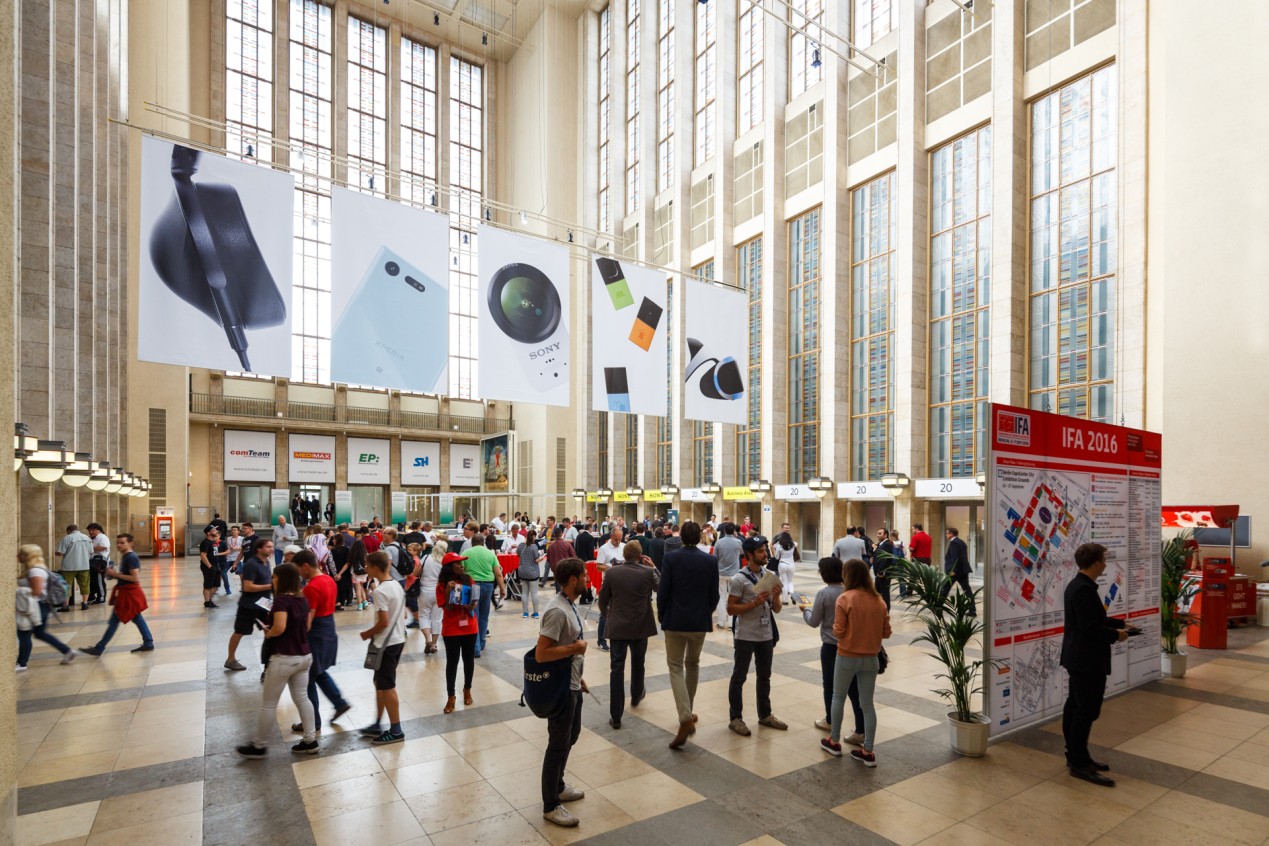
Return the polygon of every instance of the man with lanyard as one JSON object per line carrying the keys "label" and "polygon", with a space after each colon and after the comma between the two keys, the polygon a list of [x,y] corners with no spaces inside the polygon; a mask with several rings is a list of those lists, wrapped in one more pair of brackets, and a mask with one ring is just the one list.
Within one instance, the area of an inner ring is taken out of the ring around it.
{"label": "man with lanyard", "polygon": [[564,827],[576,827],[580,821],[561,804],[584,799],[584,793],[566,784],[564,778],[570,752],[581,733],[582,693],[589,691],[583,676],[586,647],[582,618],[576,607],[577,600],[586,586],[586,568],[578,558],[561,561],[556,571],[556,579],[560,589],[543,613],[535,657],[540,664],[571,658],[570,690],[563,705],[556,714],[548,718],[548,743],[544,755],[541,781],[544,819]]}
{"label": "man with lanyard", "polygon": [[485,546],[485,538],[477,533],[469,541],[470,545],[462,552],[467,558],[465,565],[466,572],[480,590],[478,613],[479,629],[475,652],[475,657],[480,658],[487,638],[489,618],[496,584],[501,594],[505,599],[506,591],[502,576],[501,567],[495,554]]}
{"label": "man with lanyard", "polygon": [[281,564],[283,551],[287,545],[298,544],[299,536],[295,526],[288,524],[285,517],[279,515],[277,524],[273,529],[272,539],[275,552],[275,564]]}
{"label": "man with lanyard", "polygon": [[[616,526],[611,530],[609,541],[599,547],[596,556],[597,566],[601,579],[601,587],[604,574],[612,567],[624,563],[622,529]],[[606,616],[601,612],[598,627],[597,644],[601,651],[607,652],[611,649],[605,638],[606,630]]]}
{"label": "man with lanyard", "polygon": [[744,567],[731,580],[727,602],[727,612],[735,618],[734,641],[735,664],[729,687],[730,730],[742,736],[749,736],[751,732],[743,720],[743,690],[751,661],[755,659],[757,671],[757,706],[760,725],[779,730],[787,730],[787,725],[772,714],[770,698],[770,681],[776,628],[772,615],[781,611],[781,584],[776,580],[769,592],[757,592],[756,587],[763,573],[767,558],[767,544],[757,537],[743,541]]}
{"label": "man with lanyard", "polygon": [[251,556],[243,555],[240,565],[241,586],[236,614],[228,649],[228,655],[224,665],[226,670],[241,671],[247,668],[236,659],[236,651],[242,638],[254,633],[258,624],[262,625],[268,613],[257,604],[258,600],[272,597],[272,574],[269,562],[274,556],[274,544],[270,539],[260,538],[253,544]]}
{"label": "man with lanyard", "polygon": [[[308,697],[313,706],[316,731],[321,731],[321,721],[317,692],[319,687],[336,709],[330,721],[336,720],[352,708],[329,673],[337,662],[338,640],[333,620],[337,590],[336,582],[321,570],[315,555],[310,549],[295,554],[292,562],[297,566],[305,583],[303,593],[309,605],[308,640],[313,662],[309,672]],[[303,732],[302,722],[292,725],[292,732]]]}

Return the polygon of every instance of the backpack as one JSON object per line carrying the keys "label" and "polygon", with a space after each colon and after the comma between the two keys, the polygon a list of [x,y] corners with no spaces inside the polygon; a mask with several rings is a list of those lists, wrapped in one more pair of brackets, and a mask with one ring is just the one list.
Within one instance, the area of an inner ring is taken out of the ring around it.
{"label": "backpack", "polygon": [[59,572],[50,571],[46,583],[44,600],[54,608],[65,606],[68,600],[69,590],[67,582]]}
{"label": "backpack", "polygon": [[532,647],[525,653],[523,661],[523,685],[520,703],[521,707],[528,706],[535,716],[546,719],[556,715],[563,706],[570,691],[572,658],[564,658],[552,662],[540,663],[536,660],[536,647]]}
{"label": "backpack", "polygon": [[402,577],[406,577],[413,573],[415,567],[413,559],[409,552],[399,543],[394,543],[391,545],[397,549],[395,568]]}

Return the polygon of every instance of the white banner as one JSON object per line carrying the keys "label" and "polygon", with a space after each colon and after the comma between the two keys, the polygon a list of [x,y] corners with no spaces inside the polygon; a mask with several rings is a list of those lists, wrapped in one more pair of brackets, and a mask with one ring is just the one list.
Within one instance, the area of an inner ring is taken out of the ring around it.
{"label": "white banner", "polygon": [[448,216],[337,187],[332,189],[332,229],[334,233],[331,266],[331,377],[334,381],[430,393],[446,392],[449,349]]}
{"label": "white banner", "polygon": [[477,232],[480,282],[479,293],[478,389],[472,392],[484,398],[562,406],[570,405],[569,377],[571,356],[569,330],[570,308],[569,252],[566,247],[482,225]]}
{"label": "white banner", "polygon": [[837,498],[862,501],[887,501],[893,499],[893,495],[884,487],[880,481],[854,481],[850,482],[840,482],[837,486]]}
{"label": "white banner", "polygon": [[451,443],[449,459],[449,486],[454,487],[480,487],[480,446],[476,444]]}
{"label": "white banner", "polygon": [[774,486],[774,499],[782,501],[816,501],[818,498],[815,493],[805,484],[799,485],[778,485]]}
{"label": "white banner", "polygon": [[682,488],[680,491],[680,501],[685,502],[712,503],[714,498],[700,488]]}
{"label": "white banner", "polygon": [[334,436],[291,434],[289,438],[289,482],[312,482],[335,483],[335,466],[334,457],[336,440]]}
{"label": "white banner", "polygon": [[666,313],[668,287],[665,273],[595,254],[590,262],[592,281],[592,409],[657,416],[667,416],[668,351],[669,317]]}
{"label": "white banner", "polygon": [[294,181],[289,174],[143,136],[139,217],[138,358],[145,361],[291,377],[291,315],[294,202]]}
{"label": "white banner", "polygon": [[686,284],[684,320],[686,348],[684,372],[684,418],[742,425],[748,420],[748,322],[746,314],[747,302],[744,292],[689,279]]}
{"label": "white banner", "polygon": [[355,437],[347,437],[347,483],[352,484],[390,484],[390,450],[391,442],[387,439],[378,439]]}
{"label": "white banner", "polygon": [[252,431],[224,430],[224,480],[229,481],[260,481],[271,482],[275,480],[276,472],[276,433]]}
{"label": "white banner", "polygon": [[983,498],[983,490],[973,477],[964,478],[916,479],[914,485],[914,493],[916,497],[924,499],[970,499],[977,500]]}
{"label": "white banner", "polygon": [[407,486],[439,486],[441,483],[439,463],[441,446],[439,442],[401,441],[401,484]]}

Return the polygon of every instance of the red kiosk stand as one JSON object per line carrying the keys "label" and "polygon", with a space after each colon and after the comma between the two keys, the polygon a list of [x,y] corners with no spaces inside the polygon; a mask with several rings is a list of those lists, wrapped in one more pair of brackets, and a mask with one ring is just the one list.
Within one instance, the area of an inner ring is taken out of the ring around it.
{"label": "red kiosk stand", "polygon": [[1177,528],[1230,528],[1230,557],[1204,557],[1200,568],[1187,573],[1187,580],[1198,581],[1198,590],[1187,610],[1199,617],[1199,622],[1186,630],[1186,645],[1203,649],[1227,649],[1229,619],[1249,617],[1254,613],[1250,580],[1237,574],[1234,562],[1234,529],[1239,510],[1239,506],[1164,506],[1162,526]]}

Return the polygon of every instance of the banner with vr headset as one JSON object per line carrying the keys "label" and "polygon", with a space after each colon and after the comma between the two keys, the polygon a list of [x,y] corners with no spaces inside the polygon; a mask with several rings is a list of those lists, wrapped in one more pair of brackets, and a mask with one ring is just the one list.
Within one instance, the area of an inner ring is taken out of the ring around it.
{"label": "banner with vr headset", "polygon": [[592,283],[592,406],[594,410],[661,416],[668,415],[666,388],[668,353],[667,281],[664,273],[608,257],[593,254],[590,264]]}
{"label": "banner with vr headset", "polygon": [[448,258],[449,218],[439,214],[337,187],[332,189],[332,248],[331,277],[331,377],[333,381],[398,389],[424,393],[444,393],[447,388],[450,304]]}
{"label": "banner with vr headset", "polygon": [[478,228],[479,266],[479,344],[478,395],[484,398],[560,406],[570,405],[569,252],[567,247],[485,226]]}
{"label": "banner with vr headset", "polygon": [[290,378],[292,349],[291,320],[294,199],[293,180],[290,174],[205,153],[147,136],[142,138],[138,358],[146,361]]}
{"label": "banner with vr headset", "polygon": [[748,419],[748,328],[746,295],[741,291],[688,279],[685,290],[684,329],[684,366],[682,376],[684,387],[684,417],[688,419],[743,425]]}

